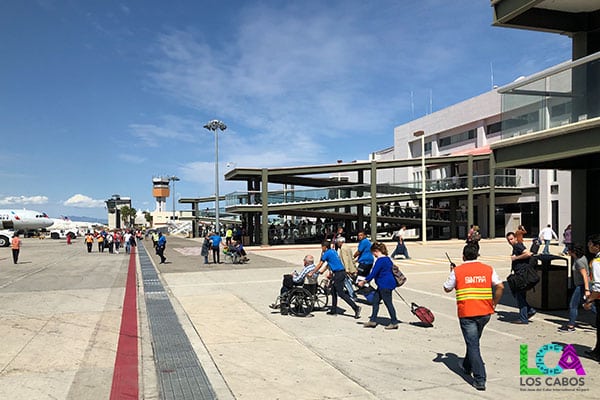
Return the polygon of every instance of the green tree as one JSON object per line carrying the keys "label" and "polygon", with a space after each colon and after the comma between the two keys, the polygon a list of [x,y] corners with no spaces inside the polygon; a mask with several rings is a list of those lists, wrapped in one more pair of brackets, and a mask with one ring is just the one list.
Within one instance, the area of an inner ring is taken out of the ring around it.
{"label": "green tree", "polygon": [[125,227],[133,227],[135,219],[137,212],[135,209],[128,206],[124,206],[120,208],[121,218]]}
{"label": "green tree", "polygon": [[147,221],[150,226],[152,226],[153,222],[153,218],[150,212],[146,211],[143,212],[146,221]]}

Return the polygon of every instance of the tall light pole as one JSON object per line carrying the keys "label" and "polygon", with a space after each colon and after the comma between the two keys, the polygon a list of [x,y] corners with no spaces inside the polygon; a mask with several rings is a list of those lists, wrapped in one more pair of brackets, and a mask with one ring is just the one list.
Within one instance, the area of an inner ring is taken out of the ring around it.
{"label": "tall light pole", "polygon": [[426,236],[427,232],[426,221],[426,181],[425,158],[425,132],[421,130],[413,133],[415,137],[421,137],[421,170],[422,178],[421,182],[422,186],[422,200],[421,211],[422,225],[421,229],[422,235],[422,241],[424,245],[427,241]]}
{"label": "tall light pole", "polygon": [[175,224],[175,182],[181,180],[178,177],[173,175],[168,178],[172,183],[172,201],[173,205],[172,214],[172,223]]}
{"label": "tall light pole", "polygon": [[203,126],[206,130],[214,131],[215,137],[215,225],[216,233],[219,234],[220,232],[219,217],[219,184],[218,153],[218,130],[225,131],[227,128],[226,124],[218,120],[212,120]]}

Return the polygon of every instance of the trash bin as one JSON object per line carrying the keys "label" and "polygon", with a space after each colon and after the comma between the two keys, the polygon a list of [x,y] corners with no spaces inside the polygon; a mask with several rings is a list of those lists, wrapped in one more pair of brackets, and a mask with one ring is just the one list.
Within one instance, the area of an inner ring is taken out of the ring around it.
{"label": "trash bin", "polygon": [[541,254],[534,256],[537,261],[536,269],[540,277],[540,281],[534,289],[528,291],[526,297],[529,304],[536,309],[545,310],[556,310],[568,308],[568,270],[569,264],[567,259],[558,256]]}

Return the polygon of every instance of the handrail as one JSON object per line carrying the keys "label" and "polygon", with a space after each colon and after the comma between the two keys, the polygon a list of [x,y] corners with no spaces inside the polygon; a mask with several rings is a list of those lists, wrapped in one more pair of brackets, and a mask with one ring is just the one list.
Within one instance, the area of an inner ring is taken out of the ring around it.
{"label": "handrail", "polygon": [[[272,191],[268,192],[268,203],[276,204],[305,202],[338,199],[346,199],[370,197],[370,184],[354,184],[356,185],[335,186],[322,188],[292,189]],[[426,192],[441,192],[468,189],[468,180],[466,176],[431,179],[426,181]],[[412,181],[403,183],[389,184],[376,184],[377,195],[382,197],[395,195],[419,193],[421,189],[421,181]],[[263,191],[249,191],[245,192],[234,192],[226,195],[228,205],[249,204],[262,204],[261,197]],[[520,183],[520,177],[516,175],[495,175],[494,187],[518,187]],[[474,175],[473,180],[473,187],[478,188],[490,186],[490,175]]]}
{"label": "handrail", "polygon": [[503,94],[510,92],[510,91],[553,75],[579,66],[595,60],[600,59],[600,51],[599,51],[573,61],[571,60],[567,61],[529,76],[524,79],[506,85],[498,89],[498,93]]}

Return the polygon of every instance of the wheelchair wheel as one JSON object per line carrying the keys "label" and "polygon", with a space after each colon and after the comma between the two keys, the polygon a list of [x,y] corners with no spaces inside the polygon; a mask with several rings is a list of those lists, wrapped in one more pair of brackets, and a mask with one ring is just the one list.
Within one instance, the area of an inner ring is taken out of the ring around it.
{"label": "wheelchair wheel", "polygon": [[293,315],[297,316],[304,317],[308,315],[313,311],[314,305],[313,299],[311,294],[307,290],[300,288],[296,289],[293,289],[289,295],[289,310]]}
{"label": "wheelchair wheel", "polygon": [[317,310],[322,310],[326,308],[328,304],[328,298],[329,298],[328,294],[325,289],[324,290],[321,286],[317,286],[316,293],[314,299],[314,309]]}

